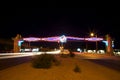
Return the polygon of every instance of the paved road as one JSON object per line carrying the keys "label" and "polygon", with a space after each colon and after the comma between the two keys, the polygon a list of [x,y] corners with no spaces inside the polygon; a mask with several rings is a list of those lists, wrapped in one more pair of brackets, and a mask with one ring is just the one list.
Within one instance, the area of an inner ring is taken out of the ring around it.
{"label": "paved road", "polygon": [[75,57],[79,59],[84,59],[97,64],[110,68],[116,70],[120,72],[120,56],[111,56],[107,55],[95,54],[80,54]]}
{"label": "paved road", "polygon": [[95,63],[106,67],[109,68],[113,69],[120,72],[120,60],[116,60],[108,59],[104,60],[106,59],[89,59],[87,60]]}
{"label": "paved road", "polygon": [[[98,64],[101,65],[106,66],[106,67],[114,69],[120,72],[120,57],[110,56],[99,55],[89,54],[82,54],[75,57],[79,59],[84,59]],[[6,68],[14,66],[20,64],[30,61],[32,59],[31,56],[26,56],[28,57],[13,58],[4,59],[0,59],[0,70],[6,69]]]}
{"label": "paved road", "polygon": [[2,59],[0,59],[0,70],[5,69],[9,67],[10,67],[23,63],[27,62],[31,60],[31,57],[29,55],[28,57],[24,57],[14,58]]}
{"label": "paved road", "polygon": [[[0,57],[0,70],[5,69],[9,67],[10,67],[23,63],[27,62],[31,60],[32,60],[32,56],[36,55],[40,55],[40,54],[45,52],[26,52],[24,53],[6,53],[2,54],[1,52]],[[51,53],[57,54],[61,51],[59,50],[55,50],[57,51],[51,51],[49,52],[49,51],[45,53]]]}

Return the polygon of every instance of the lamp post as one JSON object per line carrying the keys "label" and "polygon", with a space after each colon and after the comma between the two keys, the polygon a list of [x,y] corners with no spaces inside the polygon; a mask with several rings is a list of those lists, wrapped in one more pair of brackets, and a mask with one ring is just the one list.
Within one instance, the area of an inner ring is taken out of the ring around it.
{"label": "lamp post", "polygon": [[88,44],[86,39],[87,37],[86,35],[84,39],[85,43],[85,47],[84,52],[86,52],[87,54]]}
{"label": "lamp post", "polygon": [[[98,43],[96,39],[96,54],[98,50]],[[97,35],[96,33],[96,37],[97,39]]]}
{"label": "lamp post", "polygon": [[[93,37],[94,37],[94,35],[97,40],[97,34],[96,34],[92,32],[91,31],[90,36]],[[98,50],[98,43],[96,39],[96,54]]]}

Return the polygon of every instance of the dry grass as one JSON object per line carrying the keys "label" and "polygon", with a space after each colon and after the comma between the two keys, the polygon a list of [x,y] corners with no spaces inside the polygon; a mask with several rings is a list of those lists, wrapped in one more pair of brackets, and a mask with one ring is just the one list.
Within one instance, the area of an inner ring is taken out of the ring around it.
{"label": "dry grass", "polygon": [[[119,80],[120,78],[120,74],[119,72],[108,68],[101,65],[96,64],[88,61],[86,60],[79,60],[75,58],[57,58],[61,61],[61,65],[57,66],[53,66],[52,68],[48,69],[36,69],[32,67],[30,62],[28,63],[21,64],[10,68],[5,69],[0,71],[0,80]],[[80,73],[76,73],[72,70],[74,69],[76,64],[80,67],[81,72]]]}

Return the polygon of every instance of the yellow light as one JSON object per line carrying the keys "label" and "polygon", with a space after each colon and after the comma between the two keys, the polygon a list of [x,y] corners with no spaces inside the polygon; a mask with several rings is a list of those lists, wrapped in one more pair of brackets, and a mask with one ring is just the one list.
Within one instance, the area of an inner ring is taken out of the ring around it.
{"label": "yellow light", "polygon": [[94,35],[94,33],[92,33],[89,35],[93,37]]}

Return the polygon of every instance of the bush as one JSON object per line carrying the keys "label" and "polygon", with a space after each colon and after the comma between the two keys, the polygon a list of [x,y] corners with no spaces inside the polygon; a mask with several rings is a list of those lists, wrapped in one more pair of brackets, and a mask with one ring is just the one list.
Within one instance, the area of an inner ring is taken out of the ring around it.
{"label": "bush", "polygon": [[76,65],[74,69],[74,72],[80,72],[80,69],[78,65]]}
{"label": "bush", "polygon": [[55,66],[59,66],[61,64],[60,61],[55,58],[54,57],[53,61],[52,61]]}
{"label": "bush", "polygon": [[35,68],[50,68],[52,65],[52,63],[57,64],[58,64],[58,60],[53,56],[55,55],[49,54],[40,54],[42,55],[38,55],[33,58],[32,62],[32,66]]}

